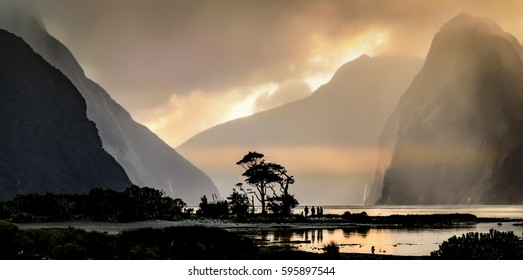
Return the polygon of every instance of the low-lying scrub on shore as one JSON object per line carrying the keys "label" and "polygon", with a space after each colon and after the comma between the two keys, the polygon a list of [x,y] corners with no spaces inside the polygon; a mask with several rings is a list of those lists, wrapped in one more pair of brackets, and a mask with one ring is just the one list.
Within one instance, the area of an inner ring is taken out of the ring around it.
{"label": "low-lying scrub on shore", "polygon": [[260,250],[252,240],[217,228],[195,227],[175,227],[159,229],[145,228],[122,232],[118,234],[110,234],[71,228],[65,229],[44,229],[22,230],[12,223],[0,221],[0,259],[97,259],[101,260],[134,259],[252,259],[258,257]]}

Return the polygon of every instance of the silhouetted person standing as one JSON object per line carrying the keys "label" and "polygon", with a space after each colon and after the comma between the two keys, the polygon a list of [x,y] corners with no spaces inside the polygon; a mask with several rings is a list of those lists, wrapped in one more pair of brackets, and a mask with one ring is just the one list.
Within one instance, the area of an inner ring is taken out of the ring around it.
{"label": "silhouetted person standing", "polygon": [[307,218],[309,211],[308,207],[307,206],[304,208],[305,218]]}
{"label": "silhouetted person standing", "polygon": [[314,205],[311,210],[311,216],[315,216],[316,212]]}

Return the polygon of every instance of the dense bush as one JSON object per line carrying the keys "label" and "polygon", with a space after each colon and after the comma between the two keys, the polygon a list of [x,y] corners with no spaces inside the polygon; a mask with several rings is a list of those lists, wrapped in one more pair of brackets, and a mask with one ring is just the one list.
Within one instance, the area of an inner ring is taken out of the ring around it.
{"label": "dense bush", "polygon": [[246,194],[237,192],[234,188],[233,191],[229,197],[227,197],[227,198],[229,202],[230,213],[237,218],[245,218],[249,213],[249,209],[251,206],[251,204],[247,195]]}
{"label": "dense bush", "polygon": [[171,220],[182,214],[182,210],[186,205],[181,199],[166,197],[162,191],[147,187],[131,186],[123,192],[94,188],[86,195],[74,194],[49,194],[39,195],[33,194],[19,195],[9,201],[0,203],[0,218],[9,219],[16,222],[47,221],[59,221],[75,219],[81,219],[116,222],[125,222],[137,220],[164,219]]}
{"label": "dense bush", "polygon": [[502,232],[492,229],[490,229],[489,233],[483,233],[471,232],[458,237],[454,236],[445,241],[440,245],[438,250],[431,253],[432,257],[444,259],[523,259],[523,244],[513,232]]}
{"label": "dense bush", "polygon": [[331,258],[338,258],[340,255],[339,246],[335,241],[331,241],[330,243],[323,247],[323,250],[325,254]]}
{"label": "dense bush", "polygon": [[291,215],[293,209],[299,204],[294,195],[281,195],[283,196],[269,197],[267,200],[268,204],[267,205],[268,210],[272,213],[277,216],[283,216],[287,217]]}
{"label": "dense bush", "polygon": [[349,222],[362,223],[366,223],[370,221],[370,219],[367,213],[366,212],[356,213],[351,213],[348,211],[347,211],[340,217],[345,220]]}
{"label": "dense bush", "polygon": [[228,217],[229,215],[229,203],[225,200],[218,200],[214,197],[212,202],[209,202],[206,196],[204,195],[205,196],[201,197],[201,201],[199,205],[199,209],[198,214],[203,217],[216,218],[224,217]]}

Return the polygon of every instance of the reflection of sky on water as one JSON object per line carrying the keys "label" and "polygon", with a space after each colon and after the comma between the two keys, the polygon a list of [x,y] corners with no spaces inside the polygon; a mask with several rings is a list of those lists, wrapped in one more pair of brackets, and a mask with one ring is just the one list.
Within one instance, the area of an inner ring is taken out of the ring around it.
{"label": "reflection of sky on water", "polygon": [[513,226],[513,222],[500,225],[493,223],[480,224],[470,226],[447,228],[372,228],[326,229],[292,230],[283,230],[267,231],[257,237],[274,244],[289,245],[295,246],[301,250],[319,253],[323,252],[322,248],[332,242],[336,242],[340,248],[340,252],[351,253],[371,253],[371,247],[375,246],[375,254],[413,255],[429,255],[431,251],[437,250],[441,243],[454,235],[460,236],[465,233],[473,231],[476,232],[488,232],[490,228],[494,228],[500,231],[514,231],[518,236],[522,236],[523,232],[523,226]]}

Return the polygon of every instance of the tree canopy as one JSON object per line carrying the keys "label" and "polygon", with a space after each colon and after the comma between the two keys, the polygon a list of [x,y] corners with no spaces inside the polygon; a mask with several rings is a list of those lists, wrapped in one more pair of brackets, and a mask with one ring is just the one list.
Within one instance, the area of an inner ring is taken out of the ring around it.
{"label": "tree canopy", "polygon": [[239,162],[235,163],[245,169],[244,172],[245,182],[252,188],[244,188],[242,184],[237,184],[245,194],[253,194],[261,204],[262,214],[266,214],[269,207],[273,213],[283,215],[290,215],[292,209],[298,205],[298,201],[289,192],[289,186],[295,183],[294,176],[288,174],[286,168],[279,164],[265,161],[264,154],[249,151]]}

